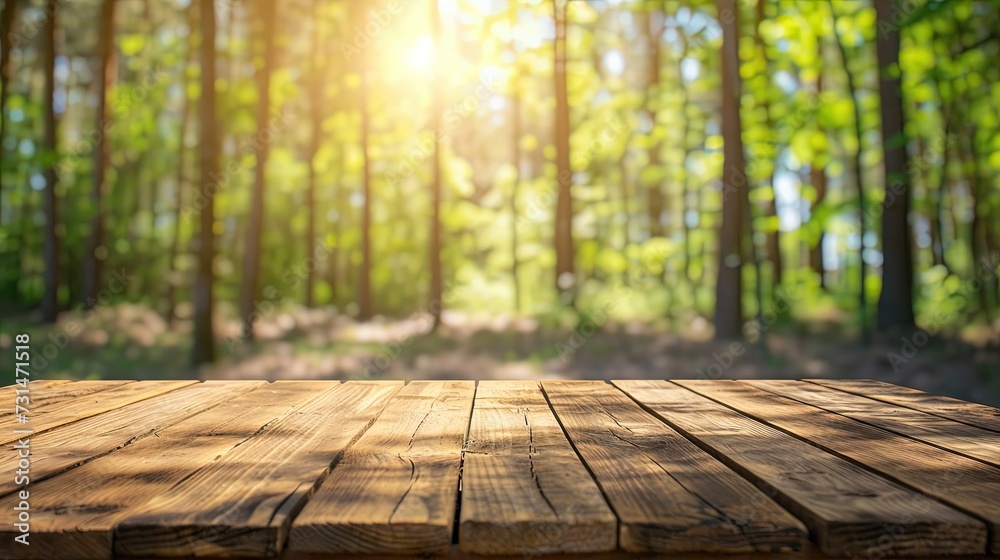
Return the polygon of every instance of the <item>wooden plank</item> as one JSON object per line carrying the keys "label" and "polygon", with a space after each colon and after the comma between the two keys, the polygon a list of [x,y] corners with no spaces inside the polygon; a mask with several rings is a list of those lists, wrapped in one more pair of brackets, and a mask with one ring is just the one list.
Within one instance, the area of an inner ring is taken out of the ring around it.
{"label": "wooden plank", "polygon": [[[120,380],[89,380],[72,382],[65,380],[36,380],[30,382],[28,386],[30,393],[30,403],[28,407],[32,414],[50,410],[54,405],[124,385],[136,381]],[[0,416],[8,415],[14,413],[13,405],[14,399],[4,400],[0,409]]]}
{"label": "wooden plank", "polygon": [[199,556],[203,555],[249,557],[276,556],[283,549],[291,519],[300,511],[306,500],[347,448],[372,424],[391,396],[403,386],[402,381],[348,382],[337,386],[272,424],[263,432],[142,506],[115,528],[115,554],[129,556]]}
{"label": "wooden plank", "polygon": [[[67,424],[43,433],[30,436],[31,456],[30,478],[32,485],[66,470],[134,443],[163,429],[204,411],[252,389],[257,383],[235,381],[210,381],[196,384],[73,423]],[[15,472],[17,461],[15,454],[0,455],[0,470],[11,473]],[[0,477],[0,496],[16,491],[18,487],[12,477]]]}
{"label": "wooden plank", "polygon": [[714,552],[721,553],[796,550],[801,548],[807,538],[804,526],[751,484],[645,411],[621,392],[602,381],[543,381],[543,387],[555,413],[576,449],[593,474],[619,519],[619,547],[630,552]]}
{"label": "wooden plank", "polygon": [[976,520],[774,428],[764,425],[678,385],[663,381],[613,381],[635,399],[735,470],[773,493],[779,502],[802,520],[810,529],[820,549],[830,556],[860,555],[905,556],[984,553],[983,524]]}
{"label": "wooden plank", "polygon": [[468,425],[475,389],[474,381],[429,382],[415,380],[398,392],[389,402],[375,423],[345,452],[344,456],[293,522],[289,536],[289,549],[328,554],[361,553],[419,554],[443,554],[451,547],[457,501],[462,448]]}
{"label": "wooden plank", "polygon": [[481,381],[478,386],[463,462],[459,545],[464,552],[490,555],[505,554],[533,555],[540,554],[597,552],[614,550],[617,542],[617,519],[605,501],[599,488],[571,446],[548,405],[537,381]]}
{"label": "wooden plank", "polygon": [[36,435],[42,432],[164,394],[199,382],[195,380],[183,380],[181,381],[143,381],[125,384],[101,392],[85,395],[54,407],[48,407],[43,411],[29,413],[30,419],[27,424],[19,424],[14,417],[0,418],[0,445],[18,441],[18,435],[12,433],[13,429],[30,428]]}
{"label": "wooden plank", "polygon": [[[53,380],[44,379],[40,380],[32,380],[27,384],[28,394],[30,398],[29,408],[40,406],[39,399],[43,399],[58,392],[57,388],[62,385],[66,385],[70,383],[68,380]],[[26,388],[16,384],[4,386],[0,391],[0,417],[14,413],[15,396],[19,394],[14,391],[22,391]]]}
{"label": "wooden plank", "polygon": [[678,384],[815,444],[821,448],[873,469],[885,476],[950,505],[984,521],[990,534],[991,552],[1000,552],[997,539],[1000,523],[1000,471],[980,462],[784,397],[755,388],[745,383],[701,380],[687,381],[677,380]]}
{"label": "wooden plank", "polygon": [[755,380],[747,382],[757,388],[775,393],[903,435],[1000,467],[1000,434],[933,415],[851,394],[810,383],[790,380],[777,380],[759,381]]}
{"label": "wooden plank", "polygon": [[[48,480],[31,484],[31,545],[11,547],[9,559],[53,558],[69,560],[112,557],[113,529],[118,520],[128,517],[131,510],[170,488],[212,461],[244,443],[271,422],[313,398],[336,383],[327,381],[280,381],[275,383],[249,382],[245,384],[257,388],[157,432],[155,437],[149,437]],[[0,527],[0,539],[13,540],[14,527]],[[12,494],[0,504],[10,511],[18,501]]]}
{"label": "wooden plank", "polygon": [[965,401],[949,397],[927,393],[916,389],[873,380],[845,380],[805,379],[805,381],[931,414],[985,429],[1000,432],[1000,409],[982,404]]}
{"label": "wooden plank", "polygon": [[[555,554],[538,556],[524,555],[504,555],[486,556],[464,552],[457,546],[453,546],[446,556],[435,556],[434,560],[609,560],[831,560],[831,557],[822,553],[810,542],[801,551],[772,553],[737,553],[733,554],[703,553],[637,554],[619,550],[611,552],[581,554],[580,553]],[[426,560],[426,556],[353,554],[338,555],[334,557],[288,551],[282,556],[282,560]],[[948,556],[923,557],[922,560],[996,560],[996,556],[980,555],[964,555],[960,557]],[[909,558],[881,556],[876,553],[865,559],[870,560],[914,560]],[[861,560],[861,556],[854,559]]]}

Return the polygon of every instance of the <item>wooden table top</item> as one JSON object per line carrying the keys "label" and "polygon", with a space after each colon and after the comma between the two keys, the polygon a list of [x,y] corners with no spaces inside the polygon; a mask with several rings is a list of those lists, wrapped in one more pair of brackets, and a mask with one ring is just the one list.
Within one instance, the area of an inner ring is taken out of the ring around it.
{"label": "wooden table top", "polygon": [[[299,381],[33,381],[25,424],[14,412],[16,386],[4,387],[1,396],[0,556],[7,558],[81,558],[206,556],[312,558],[442,557],[579,558],[821,558],[828,556],[869,558],[979,556],[1000,554],[1000,410],[875,381],[792,381],[625,380],[619,381]],[[21,530],[13,526],[22,491],[29,491],[30,546],[14,543]],[[30,484],[16,481],[18,440],[30,447]]]}

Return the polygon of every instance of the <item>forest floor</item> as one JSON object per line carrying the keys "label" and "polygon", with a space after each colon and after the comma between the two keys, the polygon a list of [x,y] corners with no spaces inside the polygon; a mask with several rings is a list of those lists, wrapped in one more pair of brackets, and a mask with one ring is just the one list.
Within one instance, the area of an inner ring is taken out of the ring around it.
{"label": "forest floor", "polygon": [[[293,309],[258,322],[254,340],[241,340],[238,321],[220,312],[218,364],[199,368],[190,367],[190,321],[179,321],[171,328],[158,313],[139,305],[119,305],[84,315],[76,311],[64,313],[56,325],[42,326],[34,315],[9,316],[0,327],[0,351],[10,351],[15,333],[26,332],[31,335],[33,378],[110,379],[198,378],[203,379],[370,379],[701,378],[873,378],[1000,407],[1000,339],[986,327],[926,340],[919,334],[862,344],[857,334],[846,330],[840,317],[773,325],[765,329],[764,344],[712,341],[710,324],[699,316],[685,320],[682,333],[639,322],[585,323],[575,328],[552,326],[533,318],[445,313],[441,327],[431,334],[428,316],[358,322],[327,309]],[[12,384],[13,373],[4,371],[1,384]]]}

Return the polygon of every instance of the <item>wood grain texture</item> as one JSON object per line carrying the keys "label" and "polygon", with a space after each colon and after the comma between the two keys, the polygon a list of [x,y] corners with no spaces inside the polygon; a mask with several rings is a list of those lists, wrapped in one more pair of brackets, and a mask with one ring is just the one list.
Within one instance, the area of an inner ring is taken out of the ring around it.
{"label": "wood grain texture", "polygon": [[[30,477],[33,484],[148,437],[163,429],[220,404],[253,389],[255,385],[234,381],[210,381],[191,385],[156,397],[58,427],[46,432],[30,436],[32,457]],[[0,456],[0,469],[13,473],[16,467],[16,458],[13,453]],[[12,477],[0,477],[0,497],[18,489]]]}
{"label": "wood grain texture", "polygon": [[182,381],[143,381],[124,384],[95,393],[85,394],[71,400],[61,403],[57,406],[47,407],[31,413],[29,424],[20,424],[11,416],[0,418],[0,444],[8,444],[20,438],[12,434],[12,430],[26,427],[32,429],[36,436],[42,432],[164,394],[197,383],[196,379]]}
{"label": "wood grain texture", "polygon": [[474,381],[412,381],[393,397],[375,422],[350,448],[293,522],[289,536],[289,548],[308,552],[332,554],[356,553],[443,554],[451,546],[458,492],[462,448],[468,425],[475,389]]}
{"label": "wood grain texture", "polygon": [[[82,382],[71,383],[67,380],[33,380],[28,383],[28,394],[30,401],[27,407],[32,411],[58,400],[64,393],[73,393],[78,390],[75,385]],[[16,391],[25,389],[18,385],[7,385],[0,390],[0,417],[15,413],[14,407]],[[100,382],[88,381],[87,383],[102,383]]]}
{"label": "wood grain texture", "polygon": [[120,522],[115,531],[115,554],[131,556],[198,556],[275,557],[283,549],[290,523],[331,467],[339,461],[344,451],[372,424],[387,402],[404,384],[395,381],[351,382],[334,386],[308,403],[269,425],[267,429],[136,510],[134,514]]}
{"label": "wood grain texture", "polygon": [[983,524],[978,521],[776,429],[760,423],[678,385],[663,381],[614,381],[617,385],[658,416],[685,434],[736,471],[774,494],[775,498],[809,527],[820,549],[831,556],[859,555],[900,556],[984,553]]}
{"label": "wood grain texture", "polygon": [[[271,384],[249,380],[245,385],[256,388],[157,432],[154,437],[149,437],[48,480],[31,485],[31,546],[14,546],[8,558],[77,560],[113,557],[113,530],[118,520],[128,517],[131,509],[166,491],[207,464],[231,451],[252,437],[269,423],[313,398],[331,383],[322,381],[281,381]],[[1,527],[0,539],[13,539],[12,528]],[[8,510],[17,502],[12,494],[0,502]]]}
{"label": "wood grain texture", "polygon": [[[770,553],[701,553],[637,554],[619,550],[611,552],[581,554],[577,553],[553,554],[537,556],[525,555],[507,555],[485,556],[462,551],[459,546],[453,546],[445,556],[435,556],[433,560],[831,560],[831,557],[822,553],[812,543],[807,543],[801,551]],[[369,554],[319,555],[286,551],[281,560],[427,560],[427,556]],[[996,556],[980,555],[964,555],[959,557],[953,556],[929,556],[920,560],[996,560]],[[856,560],[905,560],[901,558],[874,554],[870,557],[856,557]]]}
{"label": "wood grain texture", "polygon": [[[51,390],[61,385],[66,385],[72,383],[70,380],[58,379],[37,379],[29,381],[28,389],[44,389]],[[5,391],[17,389],[22,389],[25,388],[15,383],[13,384],[3,386],[0,390]],[[82,381],[78,381],[74,383],[82,383]]]}
{"label": "wood grain texture", "polygon": [[[881,429],[734,381],[678,381],[676,383],[813,443],[821,448],[866,466],[921,493],[946,503],[985,522],[990,535],[991,552],[998,553],[997,536],[1000,524],[1000,471],[982,463]],[[984,550],[987,537],[983,534]]]}
{"label": "wood grain texture", "polygon": [[804,526],[752,485],[641,408],[620,391],[606,383],[597,381],[543,381],[543,387],[554,411],[576,449],[595,477],[620,521],[619,547],[629,552],[716,552],[721,553],[790,550],[800,549],[807,538]]}
{"label": "wood grain texture", "polygon": [[768,380],[764,381],[746,381],[752,386],[775,393],[903,435],[1000,467],[1000,433],[990,431],[925,413],[806,382],[786,380]]}
{"label": "wood grain texture", "polygon": [[459,545],[464,552],[495,555],[500,554],[538,555],[542,554],[596,552],[614,550],[617,542],[617,520],[593,479],[570,444],[549,407],[537,381],[481,381],[478,386],[463,463]]}
{"label": "wood grain texture", "polygon": [[977,403],[968,402],[949,397],[927,393],[916,389],[873,380],[847,380],[805,379],[805,381],[920,411],[993,431],[1000,432],[1000,409]]}

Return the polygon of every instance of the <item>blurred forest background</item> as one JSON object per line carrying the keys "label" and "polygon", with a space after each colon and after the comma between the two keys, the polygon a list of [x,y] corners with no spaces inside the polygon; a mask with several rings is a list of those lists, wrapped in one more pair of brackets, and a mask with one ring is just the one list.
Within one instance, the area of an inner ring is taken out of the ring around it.
{"label": "blurred forest background", "polygon": [[10,349],[14,333],[32,334],[33,373],[37,378],[314,377],[873,377],[1000,405],[1000,64],[1000,4],[992,0],[658,0],[654,1],[456,0],[3,0],[0,40],[2,79],[2,191],[0,195],[0,347]]}

